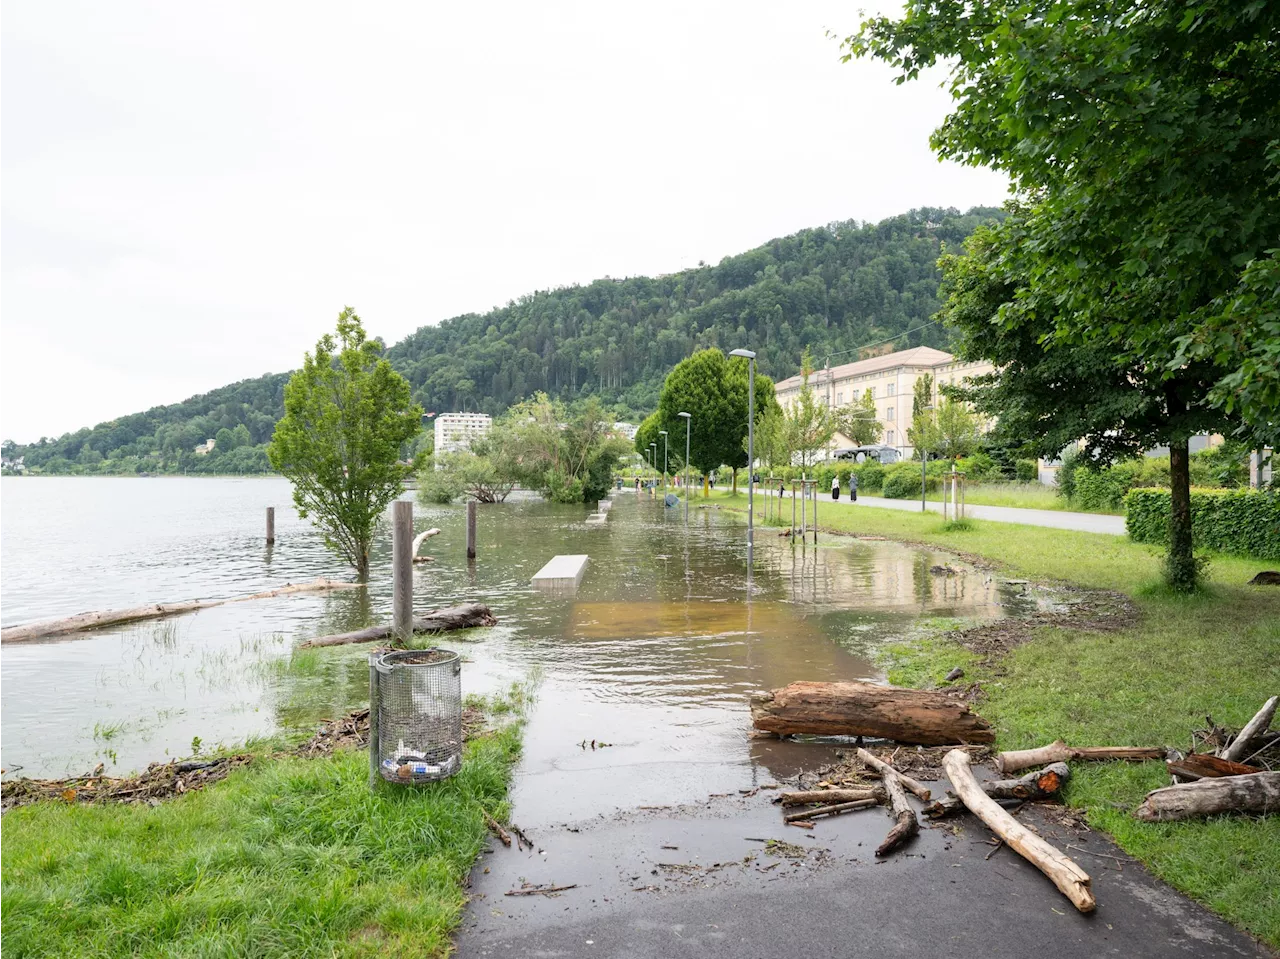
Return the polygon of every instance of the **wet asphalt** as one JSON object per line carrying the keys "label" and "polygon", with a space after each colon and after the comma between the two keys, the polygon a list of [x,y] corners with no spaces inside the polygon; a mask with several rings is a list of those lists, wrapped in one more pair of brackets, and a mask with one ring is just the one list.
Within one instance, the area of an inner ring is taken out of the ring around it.
{"label": "wet asphalt", "polygon": [[[1017,959],[1039,954],[1064,959],[1102,957],[1256,957],[1274,954],[1154,878],[1103,836],[1065,818],[1059,809],[1026,806],[1018,815],[1090,872],[1098,905],[1096,913],[1082,916],[1037,870],[1006,847],[993,850],[989,830],[967,814],[940,826],[926,826],[904,851],[878,862],[872,853],[893,823],[880,807],[818,822],[812,831],[785,825],[770,790],[751,796],[715,796],[700,805],[640,810],[541,828],[529,836],[536,848],[516,850],[493,843],[473,870],[470,905],[456,941],[460,957],[706,957],[712,959],[933,956]],[[554,895],[504,895],[527,885],[576,886]]]}

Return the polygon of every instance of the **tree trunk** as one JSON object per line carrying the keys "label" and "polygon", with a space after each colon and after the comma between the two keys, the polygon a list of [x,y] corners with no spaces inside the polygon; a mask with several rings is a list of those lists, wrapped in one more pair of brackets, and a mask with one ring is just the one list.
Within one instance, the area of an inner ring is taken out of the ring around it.
{"label": "tree trunk", "polygon": [[[994,800],[1041,800],[1051,798],[1058,794],[1062,786],[1070,777],[1069,767],[1064,762],[1055,762],[1040,770],[1029,773],[1017,779],[996,780],[981,783],[981,789]],[[946,796],[926,807],[923,814],[932,819],[938,819],[953,814],[963,807],[961,800],[953,796]]]}
{"label": "tree trunk", "polygon": [[732,468],[732,494],[736,497],[737,489],[737,468]]}
{"label": "tree trunk", "polygon": [[1246,775],[1202,779],[1196,782],[1166,787],[1149,793],[1134,813],[1136,819],[1151,822],[1170,821],[1203,817],[1228,812],[1268,814],[1280,811],[1280,772],[1260,772]]}
{"label": "tree trunk", "polygon": [[897,776],[886,775],[883,781],[892,811],[896,822],[882,843],[875,851],[875,857],[884,857],[916,835],[919,830],[918,820],[906,797],[905,791]]}
{"label": "tree trunk", "polygon": [[1171,775],[1190,780],[1252,774],[1259,769],[1236,762],[1216,757],[1210,754],[1198,754],[1192,753],[1181,759],[1170,760],[1166,764],[1167,770]]}
{"label": "tree trunk", "polygon": [[910,744],[935,745],[993,742],[995,734],[987,723],[969,710],[968,706],[942,693],[882,686],[849,680],[845,682],[800,682],[754,697],[751,706],[754,727],[781,736],[799,734],[879,737]]}
{"label": "tree trunk", "polygon": [[1186,592],[1194,589],[1198,578],[1194,556],[1190,496],[1189,459],[1189,447],[1187,438],[1183,436],[1169,441],[1171,502],[1169,534],[1169,548],[1166,578],[1169,586],[1178,591]]}
{"label": "tree trunk", "polygon": [[952,750],[944,757],[943,767],[962,802],[1010,847],[1042,871],[1081,913],[1093,912],[1097,906],[1091,890],[1091,879],[1075,862],[1016,820],[983,791],[972,772],[968,755],[962,750]]}
{"label": "tree trunk", "polygon": [[[495,625],[497,620],[485,604],[471,603],[437,610],[413,621],[413,632],[436,632]],[[374,626],[362,630],[316,638],[300,644],[298,648],[308,648],[372,642],[393,637],[394,631],[392,626]]]}

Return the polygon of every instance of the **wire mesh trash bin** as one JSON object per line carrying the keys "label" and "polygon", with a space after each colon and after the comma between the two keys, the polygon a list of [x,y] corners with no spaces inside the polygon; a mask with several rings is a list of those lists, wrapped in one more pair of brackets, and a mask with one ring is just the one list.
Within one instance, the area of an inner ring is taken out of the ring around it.
{"label": "wire mesh trash bin", "polygon": [[370,733],[371,783],[378,775],[385,781],[412,785],[429,783],[452,776],[462,767],[462,702],[459,655],[449,650],[433,649],[383,652],[370,654]]}

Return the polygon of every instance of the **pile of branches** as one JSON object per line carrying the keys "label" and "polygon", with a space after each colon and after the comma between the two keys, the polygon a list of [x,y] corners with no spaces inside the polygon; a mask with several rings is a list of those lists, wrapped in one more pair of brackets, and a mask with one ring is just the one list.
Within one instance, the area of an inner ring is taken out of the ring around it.
{"label": "pile of branches", "polygon": [[[304,758],[319,758],[331,756],[339,749],[368,749],[370,726],[368,706],[353,711],[335,720],[323,720],[316,733],[308,740],[297,747],[295,753]],[[486,719],[484,711],[465,706],[462,715],[463,739],[468,742],[486,727]]]}
{"label": "pile of branches", "polygon": [[235,768],[248,764],[254,758],[249,754],[239,754],[203,760],[172,761],[167,763],[152,763],[145,772],[131,777],[110,777],[102,775],[102,766],[89,775],[60,779],[39,779],[23,778],[5,781],[0,786],[0,804],[5,810],[43,800],[58,800],[69,803],[85,803],[104,802],[157,804],[162,800],[200,789],[223,779]]}

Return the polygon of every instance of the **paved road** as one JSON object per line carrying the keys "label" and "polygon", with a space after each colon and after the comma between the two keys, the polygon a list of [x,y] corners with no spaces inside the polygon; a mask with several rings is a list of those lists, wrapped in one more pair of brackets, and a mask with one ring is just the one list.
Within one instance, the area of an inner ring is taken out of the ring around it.
{"label": "paved road", "polygon": [[[881,808],[823,821],[811,832],[785,826],[763,791],[753,798],[712,798],[702,807],[632,812],[534,831],[535,852],[495,846],[472,871],[472,899],[457,940],[459,957],[519,956],[750,959],[947,956],[951,959],[1017,959],[1048,954],[1057,959],[1208,957],[1266,957],[1271,952],[1158,881],[1098,833],[1050,820],[1031,806],[1020,815],[1091,874],[1098,910],[1082,916],[1038,871],[1005,847],[993,853],[986,827],[967,816],[941,827],[926,827],[905,852],[878,863],[872,853],[892,823]],[[555,897],[506,895],[524,884],[577,885]],[[797,858],[772,854],[763,841],[774,838],[800,847]]]}
{"label": "paved road", "polygon": [[[973,505],[965,506],[965,514],[975,519],[1115,535],[1126,535],[1124,518],[1120,516],[1076,512]],[[856,505],[916,512],[920,511],[920,500],[887,499],[860,495]],[[825,509],[846,507],[850,505],[846,499],[833,502],[825,494],[819,504],[819,519]],[[929,502],[927,507],[933,512],[941,512],[941,503]]]}

